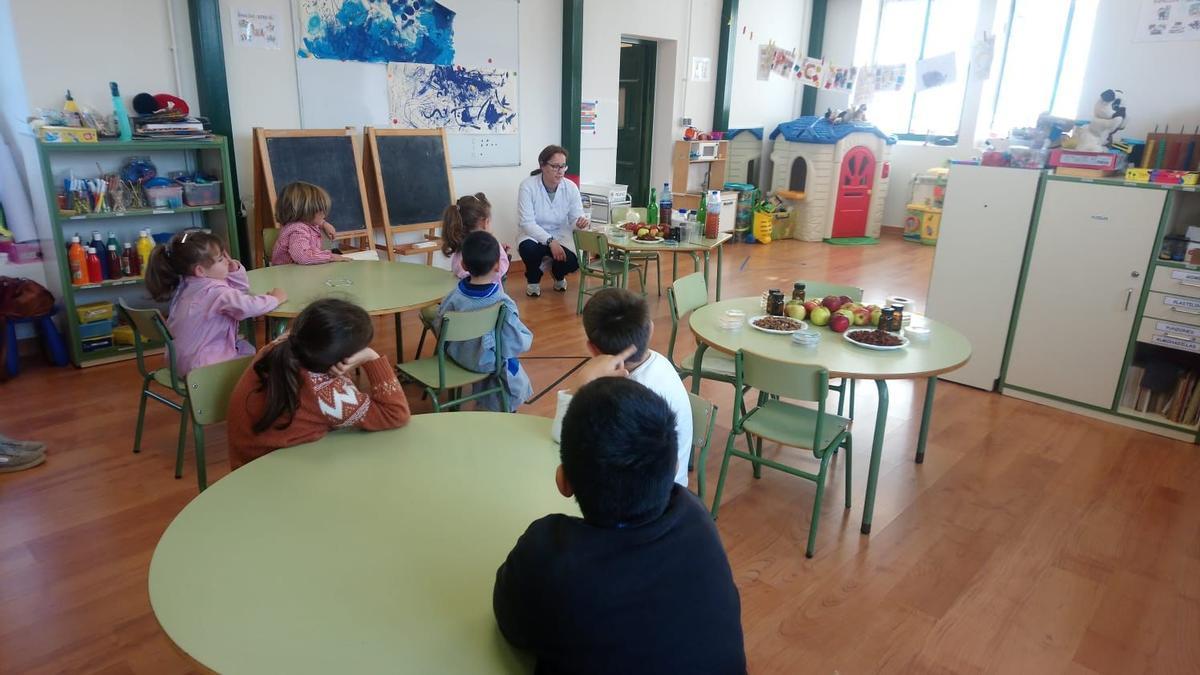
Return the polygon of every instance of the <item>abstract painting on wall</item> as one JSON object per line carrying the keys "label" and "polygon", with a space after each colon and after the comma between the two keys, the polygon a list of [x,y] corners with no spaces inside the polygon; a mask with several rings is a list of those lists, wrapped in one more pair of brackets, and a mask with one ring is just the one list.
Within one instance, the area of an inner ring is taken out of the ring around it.
{"label": "abstract painting on wall", "polygon": [[499,69],[407,63],[389,63],[388,68],[388,88],[389,108],[392,125],[401,128],[445,128],[448,133],[479,134],[517,134],[517,72]]}
{"label": "abstract painting on wall", "polygon": [[448,65],[454,61],[453,24],[455,12],[432,0],[299,0],[302,46],[297,53],[302,58],[333,59],[346,61],[427,63]]}

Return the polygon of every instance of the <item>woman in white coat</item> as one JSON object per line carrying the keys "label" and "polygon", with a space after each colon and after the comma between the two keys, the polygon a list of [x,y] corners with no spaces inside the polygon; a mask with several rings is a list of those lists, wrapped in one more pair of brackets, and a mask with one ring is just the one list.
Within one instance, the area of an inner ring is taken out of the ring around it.
{"label": "woman in white coat", "polygon": [[564,292],[567,288],[566,276],[578,270],[578,259],[573,249],[572,227],[582,229],[588,227],[588,219],[584,214],[579,189],[573,182],[565,179],[567,168],[567,151],[559,145],[549,145],[538,154],[539,168],[520,184],[518,199],[519,233],[518,252],[524,264],[527,283],[526,295],[535,297],[541,295],[542,261],[549,256],[551,260],[551,273],[554,279],[554,290]]}

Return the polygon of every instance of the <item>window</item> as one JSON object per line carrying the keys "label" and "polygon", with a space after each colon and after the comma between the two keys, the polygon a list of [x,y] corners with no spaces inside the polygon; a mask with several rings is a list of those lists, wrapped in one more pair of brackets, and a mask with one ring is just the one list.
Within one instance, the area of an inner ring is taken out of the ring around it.
{"label": "window", "polygon": [[[975,30],[979,1],[975,0],[881,0],[871,63],[879,65],[906,64],[905,86],[899,91],[875,92],[869,105],[869,118],[882,129],[908,139],[923,139],[930,135],[957,137],[968,75],[967,71],[972,40]],[[954,82],[917,92],[915,88],[915,67],[918,60],[953,52],[956,56],[956,74]]]}
{"label": "window", "polygon": [[998,44],[993,73],[999,72],[999,82],[989,99],[983,102],[985,129],[1002,136],[1014,127],[1033,126],[1039,114],[1048,111],[1057,116],[1073,119],[1079,114],[1079,103],[1096,11],[1097,0],[1007,0],[1008,8],[1002,1],[997,16],[997,35],[1006,36],[1003,44]]}

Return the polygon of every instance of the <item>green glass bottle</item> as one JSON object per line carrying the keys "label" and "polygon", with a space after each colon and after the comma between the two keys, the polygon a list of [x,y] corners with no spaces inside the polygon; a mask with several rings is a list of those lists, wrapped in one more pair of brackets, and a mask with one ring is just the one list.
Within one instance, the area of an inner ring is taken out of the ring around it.
{"label": "green glass bottle", "polygon": [[649,195],[646,208],[646,225],[659,225],[659,208],[655,189],[652,185],[649,189]]}

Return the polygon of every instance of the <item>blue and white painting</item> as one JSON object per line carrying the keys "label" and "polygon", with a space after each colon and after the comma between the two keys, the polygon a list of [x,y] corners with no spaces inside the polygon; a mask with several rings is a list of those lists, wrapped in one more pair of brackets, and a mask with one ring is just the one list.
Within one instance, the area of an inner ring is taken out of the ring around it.
{"label": "blue and white painting", "polygon": [[449,65],[454,62],[453,25],[455,12],[432,0],[300,0],[300,16],[303,47],[298,50],[298,57],[363,62],[405,62]]}
{"label": "blue and white painting", "polygon": [[394,127],[420,129],[445,128],[448,133],[479,134],[517,134],[517,72],[500,69],[405,63],[390,63],[388,67],[389,111]]}

